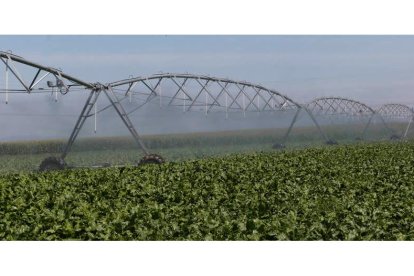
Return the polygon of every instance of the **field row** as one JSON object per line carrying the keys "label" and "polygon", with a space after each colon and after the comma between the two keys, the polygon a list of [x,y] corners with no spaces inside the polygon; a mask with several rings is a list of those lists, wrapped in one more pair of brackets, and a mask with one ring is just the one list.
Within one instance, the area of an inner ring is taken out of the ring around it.
{"label": "field row", "polygon": [[414,143],[379,143],[373,144],[340,146],[329,148],[309,149],[270,153],[236,154],[224,157],[147,166],[142,167],[68,170],[59,172],[7,174],[0,177],[0,239],[9,240],[212,240],[414,240]]}

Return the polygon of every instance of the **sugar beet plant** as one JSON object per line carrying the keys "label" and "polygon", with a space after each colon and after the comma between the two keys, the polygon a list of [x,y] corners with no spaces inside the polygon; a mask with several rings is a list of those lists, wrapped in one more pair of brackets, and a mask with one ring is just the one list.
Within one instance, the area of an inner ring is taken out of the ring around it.
{"label": "sugar beet plant", "polygon": [[414,240],[414,143],[341,146],[332,148],[310,149],[276,153],[238,154],[225,157],[142,167],[70,170],[60,172],[8,174],[0,177],[0,239],[5,240]]}

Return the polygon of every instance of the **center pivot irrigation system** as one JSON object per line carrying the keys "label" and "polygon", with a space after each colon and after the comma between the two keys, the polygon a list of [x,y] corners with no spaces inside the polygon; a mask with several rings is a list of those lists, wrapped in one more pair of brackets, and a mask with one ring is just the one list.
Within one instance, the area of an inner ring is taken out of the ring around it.
{"label": "center pivot irrigation system", "polygon": [[[244,81],[236,81],[228,79],[189,74],[157,74],[147,77],[141,77],[131,78],[106,84],[86,82],[62,72],[61,70],[37,64],[9,52],[0,52],[0,64],[4,64],[4,88],[0,88],[0,92],[5,94],[6,105],[9,101],[9,93],[54,93],[57,98],[57,93],[64,95],[70,92],[83,90],[89,93],[86,101],[60,157],[47,157],[40,165],[40,170],[62,169],[66,167],[65,159],[83,126],[88,118],[111,107],[115,110],[134,139],[139,149],[143,151],[144,156],[139,163],[161,163],[165,160],[160,156],[149,152],[136,129],[128,116],[144,105],[150,102],[158,101],[160,106],[178,107],[184,112],[203,112],[207,115],[212,112],[223,112],[227,118],[231,112],[241,112],[245,117],[247,112],[261,112],[294,111],[294,116],[286,132],[279,143],[274,143],[274,148],[284,148],[289,135],[301,112],[307,114],[318,130],[321,136],[327,144],[336,144],[337,142],[329,138],[322,129],[314,116],[333,116],[344,115],[350,117],[367,117],[368,121],[359,139],[363,139],[373,118],[378,115],[385,126],[389,129],[383,118],[400,119],[408,119],[409,123],[403,135],[399,136],[394,133],[392,137],[405,138],[412,122],[414,114],[410,107],[398,104],[388,104],[383,106],[377,111],[362,103],[348,99],[333,97],[318,98],[307,104],[300,104],[277,91],[255,84]],[[128,112],[122,102],[133,97],[140,97],[141,103]],[[102,93],[109,101],[108,105],[98,111],[96,107],[97,100]],[[176,88],[162,91],[165,85]],[[11,83],[17,87],[9,87]]]}

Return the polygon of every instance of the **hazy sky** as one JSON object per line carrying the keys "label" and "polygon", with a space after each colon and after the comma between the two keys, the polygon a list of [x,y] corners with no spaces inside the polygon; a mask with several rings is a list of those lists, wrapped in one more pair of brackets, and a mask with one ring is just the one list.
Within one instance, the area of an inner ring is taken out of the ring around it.
{"label": "hazy sky", "polygon": [[42,64],[60,68],[67,73],[89,81],[109,82],[133,76],[143,76],[161,72],[188,72],[248,81],[262,84],[267,87],[276,89],[299,102],[307,102],[315,97],[334,95],[353,98],[374,105],[390,102],[399,102],[414,105],[414,97],[412,93],[414,82],[412,75],[414,71],[414,36],[0,36],[0,50],[10,50],[19,55]]}
{"label": "hazy sky", "polygon": [[[348,97],[368,104],[375,108],[384,103],[403,103],[414,106],[413,88],[414,56],[414,36],[0,36],[0,49],[4,51],[11,50],[16,54],[38,63],[61,69],[65,72],[86,81],[106,83],[135,76],[144,76],[162,72],[203,74],[253,82],[277,90],[300,103],[306,103],[317,97],[326,96]],[[0,140],[27,139],[39,139],[49,137],[67,137],[70,133],[88,94],[72,94],[60,97],[55,103],[50,95],[10,95],[10,102],[6,105],[2,94],[0,101],[0,124],[4,127]],[[257,117],[255,113],[242,121],[236,113],[230,120],[224,120],[224,115],[208,116],[197,114],[170,113],[148,106],[139,110],[130,117],[143,134],[158,133],[220,130],[233,128],[270,127],[286,127],[291,119]],[[98,135],[128,134],[116,114],[103,112],[98,117]],[[84,135],[94,135],[93,128],[94,120],[88,120],[83,130]],[[0,88],[3,84],[4,76],[0,71]],[[98,106],[103,107],[105,99],[99,99]],[[300,122],[308,124],[304,114]]]}

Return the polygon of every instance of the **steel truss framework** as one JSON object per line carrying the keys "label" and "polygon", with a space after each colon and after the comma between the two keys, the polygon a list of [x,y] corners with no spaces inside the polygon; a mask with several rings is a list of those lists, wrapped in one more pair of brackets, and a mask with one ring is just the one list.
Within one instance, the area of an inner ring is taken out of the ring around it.
{"label": "steel truss framework", "polygon": [[[0,52],[0,60],[5,66],[5,87],[1,92],[6,94],[6,100],[9,93],[29,93],[51,91],[59,92],[65,94],[78,88],[89,90],[89,94],[59,160],[62,165],[65,159],[88,117],[113,107],[133,137],[136,143],[145,155],[150,155],[129,117],[130,114],[145,104],[157,98],[165,101],[164,106],[178,106],[186,112],[203,110],[206,114],[219,111],[225,112],[227,117],[229,112],[243,112],[244,116],[248,112],[272,112],[293,110],[296,112],[287,132],[283,137],[278,147],[283,147],[299,114],[303,109],[309,115],[323,136],[323,134],[318,123],[310,112],[303,106],[277,91],[269,89],[259,85],[243,81],[235,81],[228,79],[197,75],[185,74],[159,74],[143,78],[141,77],[128,79],[111,83],[105,85],[98,83],[89,83],[66,74],[60,70],[35,63],[8,52]],[[132,110],[127,112],[121,102],[133,96],[144,97],[143,103]],[[108,98],[110,104],[97,112],[96,103],[102,93]],[[27,83],[18,67],[22,65],[28,67],[34,72]],[[161,90],[161,83],[169,82],[175,89],[166,92]],[[9,82],[10,78],[14,78],[14,83],[18,88],[9,88]],[[123,92],[120,98],[119,90]],[[50,81],[51,77],[55,82]],[[135,89],[141,86],[140,90]]]}
{"label": "steel truss framework", "polygon": [[[386,104],[381,106],[377,111],[377,112],[382,118],[387,119],[399,120],[404,119],[409,121],[401,137],[402,139],[406,138],[414,117],[414,110],[409,107],[406,105],[393,103],[391,104]],[[398,135],[393,133],[393,137],[398,137]]]}
{"label": "steel truss framework", "polygon": [[[6,93],[9,89],[8,85],[9,81],[9,75],[12,75],[18,82],[21,86],[21,89],[18,91],[30,93],[35,90],[40,83],[47,77],[51,74],[56,80],[56,84],[49,84],[59,88],[61,93],[65,94],[69,91],[70,87],[75,86],[82,86],[86,88],[93,89],[94,85],[83,81],[68,75],[62,72],[61,70],[41,65],[27,60],[19,56],[13,54],[9,52],[0,51],[0,61],[4,64],[5,68],[5,91]],[[32,77],[30,82],[26,81],[15,65],[17,63],[22,64],[32,68],[36,69],[36,73]]]}
{"label": "steel truss framework", "polygon": [[[318,123],[311,112],[304,106],[275,90],[269,89],[263,86],[244,81],[235,81],[230,79],[199,75],[187,74],[176,74],[167,73],[163,74],[158,74],[147,77],[142,77],[132,78],[111,83],[107,86],[116,89],[123,87],[122,91],[125,91],[124,97],[136,94],[147,95],[143,102],[147,103],[158,97],[160,105],[173,106],[182,108],[183,112],[200,111],[205,112],[206,115],[211,112],[224,112],[227,119],[229,112],[242,112],[245,116],[247,112],[282,112],[290,110],[296,111],[287,131],[282,138],[279,144],[275,144],[275,148],[283,148],[301,111],[303,111],[308,114],[324,139],[327,139]],[[169,83],[172,87],[169,94],[161,91],[162,83]],[[135,91],[138,86],[145,90]]]}
{"label": "steel truss framework", "polygon": [[[277,91],[252,83],[208,76],[188,74],[158,74],[147,77],[141,77],[131,78],[106,84],[86,82],[66,74],[61,70],[41,65],[27,60],[9,52],[0,52],[0,63],[5,66],[4,83],[4,89],[0,88],[0,92],[6,94],[6,103],[8,103],[8,93],[59,92],[63,94],[79,89],[86,90],[89,94],[59,160],[63,164],[66,157],[84,124],[87,118],[112,107],[116,112],[133,137],[138,147],[149,157],[149,152],[131,121],[129,115],[151,101],[158,99],[160,106],[176,107],[181,108],[183,112],[202,111],[207,115],[212,112],[223,112],[227,118],[231,112],[242,112],[244,116],[249,112],[282,112],[290,110],[295,112],[287,131],[284,135],[279,144],[275,144],[275,148],[283,148],[301,111],[309,115],[321,135],[326,142],[331,141],[323,131],[315,117],[319,115],[330,116],[342,115],[356,117],[370,117],[361,135],[364,136],[375,114],[379,114],[381,119],[386,127],[383,117],[392,116],[404,116],[411,119],[403,136],[405,137],[413,119],[413,111],[406,106],[395,104],[385,105],[376,112],[368,106],[360,102],[344,98],[332,97],[319,98],[303,106]],[[133,97],[140,97],[141,104],[127,112],[122,102]],[[97,100],[102,93],[109,99],[109,104],[98,111],[96,107]],[[19,66],[25,66],[31,69],[31,74],[23,73],[19,70]],[[11,89],[9,83],[12,79],[17,87]],[[169,84],[167,91],[161,89]]]}
{"label": "steel truss framework", "polygon": [[[89,83],[78,79],[64,73],[60,70],[38,64],[24,59],[20,57],[7,52],[0,52],[0,59],[5,66],[5,87],[3,93],[6,93],[6,104],[8,92],[21,93],[29,93],[44,91],[48,91],[47,88],[41,87],[42,84],[45,85],[44,80],[50,75],[56,80],[56,84],[49,81],[46,82],[47,87],[57,89],[60,93],[65,94],[77,87],[81,87],[90,91],[85,104],[60,158],[60,163],[64,164],[64,159],[70,150],[82,127],[87,118],[90,117],[94,106],[100,94],[105,94],[109,100],[112,106],[120,117],[128,129],[138,145],[148,155],[148,151],[142,142],[138,134],[117,97],[111,88],[98,83]],[[36,69],[36,73],[31,80],[30,84],[24,80],[20,71],[15,64],[24,65],[32,69]],[[10,75],[20,87],[17,88],[9,88]]]}
{"label": "steel truss framework", "polygon": [[[362,133],[360,137],[355,137],[363,140],[370,125],[377,112],[373,109],[367,105],[358,101],[346,98],[336,97],[322,97],[314,100],[307,104],[308,110],[315,115],[328,116],[341,116],[352,117],[361,119],[364,118],[368,118],[368,122],[366,123]],[[383,118],[380,115],[380,119],[384,125],[388,128]],[[334,142],[333,140],[329,139],[329,141]]]}

